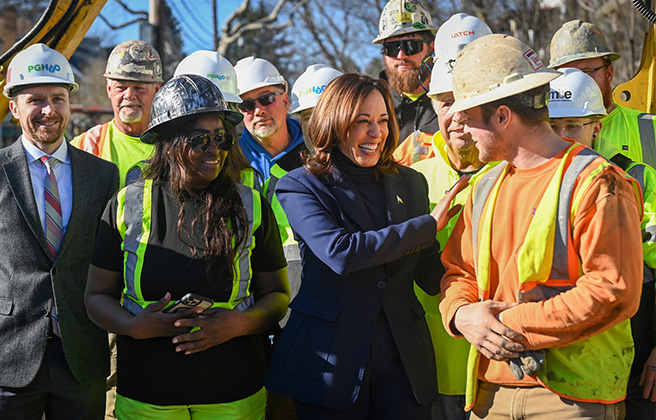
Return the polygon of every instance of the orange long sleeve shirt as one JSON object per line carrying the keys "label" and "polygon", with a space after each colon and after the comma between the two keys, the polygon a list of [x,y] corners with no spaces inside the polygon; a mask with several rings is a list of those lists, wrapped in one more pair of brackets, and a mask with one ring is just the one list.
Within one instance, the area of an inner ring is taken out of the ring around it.
{"label": "orange long sleeve shirt", "polygon": [[[580,341],[600,333],[631,317],[637,310],[639,304],[643,270],[640,224],[642,203],[638,202],[632,186],[615,167],[609,166],[589,186],[582,197],[577,214],[572,222],[572,243],[582,263],[582,273],[573,289],[544,301],[519,304],[503,312],[502,323],[526,337],[522,343],[527,349],[541,349],[563,346]],[[525,170],[511,168],[501,185],[493,216],[491,234],[490,295],[494,301],[515,302],[519,285],[515,254],[523,242],[534,213],[565,151],[538,167]],[[470,196],[443,253],[442,260],[447,271],[442,281],[443,298],[440,308],[447,331],[454,336],[462,336],[452,326],[455,313],[460,306],[479,301],[472,245],[472,201]],[[526,376],[521,382],[513,376],[506,362],[496,362],[482,356],[478,374],[480,380],[508,386],[538,386],[535,376]],[[591,170],[589,166],[579,177],[573,195],[577,195],[581,179],[585,179]]]}

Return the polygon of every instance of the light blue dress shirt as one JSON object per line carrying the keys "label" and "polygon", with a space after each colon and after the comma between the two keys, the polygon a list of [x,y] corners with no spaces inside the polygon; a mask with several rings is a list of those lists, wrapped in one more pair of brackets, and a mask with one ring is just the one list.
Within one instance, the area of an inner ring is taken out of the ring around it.
{"label": "light blue dress shirt", "polygon": [[[69,154],[66,140],[64,139],[59,147],[51,156],[55,157],[57,161],[53,168],[57,182],[62,212],[63,231],[65,235],[71,212],[73,196],[72,191],[72,174]],[[21,135],[21,140],[26,153],[28,166],[30,173],[33,190],[42,227],[45,233],[45,213],[44,180],[47,172],[44,164],[39,159],[43,156],[49,156],[26,139],[25,135]]]}

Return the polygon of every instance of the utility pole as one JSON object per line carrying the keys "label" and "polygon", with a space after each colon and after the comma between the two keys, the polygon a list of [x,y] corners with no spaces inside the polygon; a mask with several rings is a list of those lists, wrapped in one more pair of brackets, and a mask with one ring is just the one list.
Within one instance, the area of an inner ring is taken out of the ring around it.
{"label": "utility pole", "polygon": [[149,16],[148,20],[153,32],[152,42],[153,42],[152,46],[158,51],[163,64],[165,61],[164,38],[162,32],[161,24],[164,20],[162,14],[161,0],[149,0]]}
{"label": "utility pole", "polygon": [[218,17],[217,2],[216,0],[212,0],[212,5],[213,27],[213,47],[216,52],[218,49],[218,45],[219,41],[218,36]]}

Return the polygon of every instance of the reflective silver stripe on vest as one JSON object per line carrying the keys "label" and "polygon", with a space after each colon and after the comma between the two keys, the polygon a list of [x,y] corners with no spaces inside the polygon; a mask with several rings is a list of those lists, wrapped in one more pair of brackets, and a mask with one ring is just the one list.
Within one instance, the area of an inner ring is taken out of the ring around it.
{"label": "reflective silver stripe on vest", "polygon": [[638,126],[641,145],[643,162],[653,167],[656,167],[656,141],[654,129],[654,114],[643,113],[638,115]]}
{"label": "reflective silver stripe on vest", "polygon": [[[636,164],[628,169],[627,173],[635,179],[640,185],[642,195],[644,200],[645,185],[644,187],[644,177],[645,165],[641,164]],[[648,224],[642,232],[642,237],[643,243],[656,242],[656,225],[649,226]],[[646,264],[643,264],[644,270],[643,279],[643,283],[649,283],[656,280],[653,270]]]}
{"label": "reflective silver stripe on vest", "polygon": [[472,215],[472,237],[474,254],[475,256],[474,261],[475,269],[477,269],[478,241],[478,229],[480,224],[480,220],[484,206],[497,180],[504,170],[507,164],[505,161],[500,163],[495,167],[491,169],[484,175],[480,179],[477,184],[473,198]]}
{"label": "reflective silver stripe on vest", "polygon": [[[139,266],[144,263],[139,259],[144,257],[137,252],[144,235],[143,229],[144,209],[144,198],[150,200],[152,206],[152,191],[149,198],[144,196],[144,182],[141,181],[126,188],[125,192],[123,217],[126,229],[123,238],[123,248],[125,252],[125,297],[122,305],[134,315],[143,310],[143,305],[149,304],[143,298],[140,288],[140,280],[136,274]],[[236,184],[237,190],[240,195],[248,217],[249,225],[245,243],[237,254],[238,260],[235,267],[239,272],[235,274],[239,279],[238,284],[233,286],[230,302],[237,303],[233,309],[240,311],[244,311],[252,306],[254,302],[252,295],[248,294],[252,273],[250,265],[250,256],[254,247],[253,232],[261,223],[261,214],[254,221],[254,203],[261,210],[260,195],[247,186]],[[218,301],[215,306],[221,305]]]}
{"label": "reflective silver stripe on vest", "polygon": [[428,147],[423,146],[423,142],[417,140],[421,134],[420,129],[413,132],[412,142],[413,146],[413,164],[419,161],[422,155],[429,155]]}
{"label": "reflective silver stripe on vest", "polygon": [[137,251],[142,239],[143,231],[143,226],[142,222],[143,214],[144,186],[144,182],[140,181],[132,187],[127,187],[125,191],[123,215],[126,228],[123,239],[123,248],[125,257],[124,266],[125,286],[126,284],[125,295],[123,301],[123,305],[131,314],[136,314],[143,309],[138,302],[143,298],[137,295],[135,287],[135,275],[137,266],[139,262]]}
{"label": "reflective silver stripe on vest", "polygon": [[250,188],[240,184],[236,184],[237,189],[247,213],[249,224],[249,229],[246,236],[246,242],[239,250],[237,254],[239,271],[236,275],[239,276],[239,284],[237,296],[232,301],[239,302],[234,309],[242,312],[254,305],[253,296],[248,294],[252,273],[250,263],[251,252],[254,247],[254,240],[253,233],[259,226],[261,220],[254,221],[254,199],[258,200],[256,208],[261,209],[260,194],[255,192]]}
{"label": "reflective silver stripe on vest", "polygon": [[644,181],[644,176],[645,166],[641,164],[636,164],[626,171],[626,172],[637,181],[641,189],[641,193],[644,199],[645,184]]}
{"label": "reflective silver stripe on vest", "polygon": [[[555,231],[553,258],[550,279],[569,279],[568,260],[568,242],[570,227],[570,201],[576,179],[584,169],[596,159],[599,155],[591,149],[585,148],[578,153],[565,171],[561,184],[557,214],[557,223]],[[478,182],[473,198],[472,217],[472,233],[473,249],[475,257],[473,261],[477,262],[478,250],[477,240],[482,211],[496,182],[501,174],[501,169],[508,163],[504,162],[491,170]],[[558,287],[539,285],[527,292],[518,292],[518,302],[529,302],[545,300],[570,289],[575,286],[564,286]]]}
{"label": "reflective silver stripe on vest", "polygon": [[550,278],[555,279],[569,279],[568,258],[568,241],[570,229],[571,197],[576,180],[583,170],[596,159],[599,155],[591,149],[585,148],[574,156],[571,163],[564,173],[559,194],[558,214],[554,240],[554,251],[552,268]]}

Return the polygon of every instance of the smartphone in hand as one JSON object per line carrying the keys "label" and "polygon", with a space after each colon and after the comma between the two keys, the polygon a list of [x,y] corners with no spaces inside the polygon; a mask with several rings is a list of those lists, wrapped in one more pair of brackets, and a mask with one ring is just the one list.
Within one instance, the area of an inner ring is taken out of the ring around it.
{"label": "smartphone in hand", "polygon": [[174,313],[180,311],[197,307],[201,307],[204,310],[209,308],[213,305],[214,301],[212,299],[198,295],[194,293],[188,293],[172,305],[162,310],[167,313]]}

